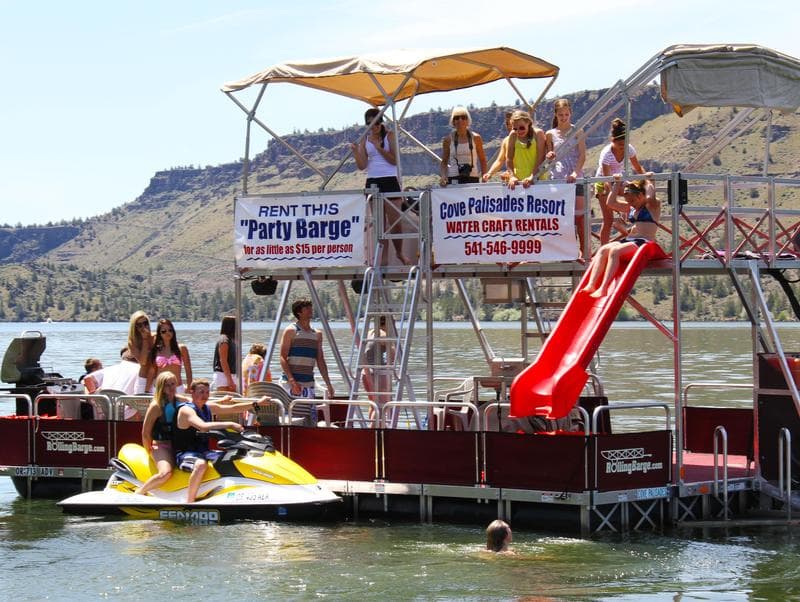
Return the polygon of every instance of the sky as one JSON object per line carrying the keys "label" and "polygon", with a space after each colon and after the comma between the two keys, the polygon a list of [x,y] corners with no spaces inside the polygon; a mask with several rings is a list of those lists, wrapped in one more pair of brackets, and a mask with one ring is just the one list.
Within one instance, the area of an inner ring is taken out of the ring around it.
{"label": "sky", "polygon": [[[800,58],[797,0],[669,0],[577,0],[570,2],[524,3],[525,10],[474,0],[436,3],[425,0],[248,1],[162,0],[117,1],[0,0],[0,224],[28,224],[96,216],[137,198],[156,171],[182,166],[208,166],[236,161],[244,155],[245,115],[220,91],[221,86],[279,63],[409,48],[466,48],[508,46],[557,64],[562,71],[547,97],[608,86],[626,77],[667,46],[682,43],[757,43]],[[284,84],[268,89],[259,116],[279,134],[359,123],[366,105]],[[411,113],[463,104],[513,104],[516,97],[510,86],[494,84],[456,93],[423,95],[412,104]],[[541,82],[521,82],[522,93],[535,99],[542,90]],[[254,137],[252,156],[266,148],[266,133]]]}

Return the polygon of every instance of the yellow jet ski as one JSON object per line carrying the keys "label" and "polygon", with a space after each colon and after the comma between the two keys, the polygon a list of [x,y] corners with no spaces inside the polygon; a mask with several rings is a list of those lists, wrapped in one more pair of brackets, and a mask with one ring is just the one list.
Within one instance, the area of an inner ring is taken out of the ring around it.
{"label": "yellow jet ski", "polygon": [[170,520],[209,524],[239,520],[322,520],[338,517],[342,505],[341,498],[318,483],[317,479],[296,463],[275,450],[270,438],[256,432],[210,431],[210,435],[216,439],[221,456],[208,466],[195,503],[186,503],[189,473],[175,468],[167,484],[144,496],[133,492],[156,471],[155,463],[142,446],[130,443],[124,445],[110,463],[114,471],[103,490],[78,494],[58,503],[65,513],[88,515],[123,514],[139,518]]}

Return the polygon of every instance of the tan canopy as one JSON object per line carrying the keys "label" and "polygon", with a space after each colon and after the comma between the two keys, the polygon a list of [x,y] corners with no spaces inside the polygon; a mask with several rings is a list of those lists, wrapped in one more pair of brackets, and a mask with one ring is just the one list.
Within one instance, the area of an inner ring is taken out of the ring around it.
{"label": "tan canopy", "polygon": [[387,95],[398,101],[420,94],[466,88],[506,78],[537,78],[556,77],[560,68],[536,57],[509,48],[499,48],[458,51],[397,51],[391,53],[342,58],[324,61],[295,62],[276,65],[242,80],[225,84],[222,92],[235,92],[256,84],[283,82],[301,85],[361,100],[375,106],[384,105]]}
{"label": "tan canopy", "polygon": [[665,49],[658,58],[662,65],[661,78],[662,98],[671,104],[677,114],[682,115],[697,106],[731,106],[765,108],[793,112],[800,106],[800,60],[762,46],[739,44],[727,45],[676,45]]}

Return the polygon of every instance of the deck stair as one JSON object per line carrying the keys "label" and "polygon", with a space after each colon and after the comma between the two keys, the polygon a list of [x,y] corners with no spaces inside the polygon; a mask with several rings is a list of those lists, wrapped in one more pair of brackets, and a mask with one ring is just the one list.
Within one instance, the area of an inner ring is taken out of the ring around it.
{"label": "deck stair", "polygon": [[[378,259],[381,255],[383,243],[379,242],[376,249],[374,267],[366,268],[355,322],[357,335],[352,350],[349,362],[351,381],[350,399],[355,400],[366,395],[380,406],[390,401],[415,400],[414,390],[407,370],[421,294],[421,281],[419,266],[409,266],[402,268],[380,266]],[[360,421],[364,418],[359,406],[350,406],[347,418],[348,424],[356,420]],[[418,429],[423,423],[422,417],[416,409],[410,419],[416,421]],[[392,419],[392,426],[396,425],[398,416],[396,412]]]}

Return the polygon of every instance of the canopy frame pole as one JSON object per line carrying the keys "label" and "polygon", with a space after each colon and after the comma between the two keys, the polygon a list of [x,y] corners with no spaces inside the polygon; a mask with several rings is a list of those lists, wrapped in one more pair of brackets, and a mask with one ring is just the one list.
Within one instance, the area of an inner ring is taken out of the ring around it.
{"label": "canopy frame pole", "polygon": [[[384,96],[385,104],[383,111],[385,113],[387,108],[391,107],[392,123],[400,125],[396,118],[395,101],[396,97],[411,78],[411,73],[407,73],[403,80],[391,95],[388,94],[375,76],[375,74],[370,72],[368,75],[378,91]],[[402,166],[400,145],[397,136],[395,136],[395,147],[397,175],[398,182],[402,182]]]}
{"label": "canopy frame pole", "polygon": [[250,171],[250,150],[252,123],[254,117],[266,90],[268,83],[264,83],[261,88],[252,108],[247,115],[245,148],[242,172],[242,195],[248,195],[248,183]]}
{"label": "canopy frame pole", "polygon": [[[320,191],[325,189],[332,179],[339,171],[345,163],[349,160],[352,155],[352,151],[347,151],[337,165],[327,177],[323,177],[323,181],[320,187]],[[386,107],[382,108],[370,123],[366,125],[363,132],[357,140],[357,144],[368,135],[369,131],[374,124],[378,122],[376,121],[385,115]]]}
{"label": "canopy frame pole", "polygon": [[[270,128],[261,120],[254,115],[250,119],[258,125],[273,138],[285,146],[299,159],[320,176],[324,178],[325,174],[315,165],[308,160],[293,146]],[[250,111],[230,92],[224,92],[242,111],[249,115]]]}
{"label": "canopy frame pole", "polygon": [[770,154],[770,143],[772,135],[773,115],[773,111],[770,109],[767,114],[767,126],[765,134],[765,151],[762,176],[767,177],[768,175],[768,170]]}

